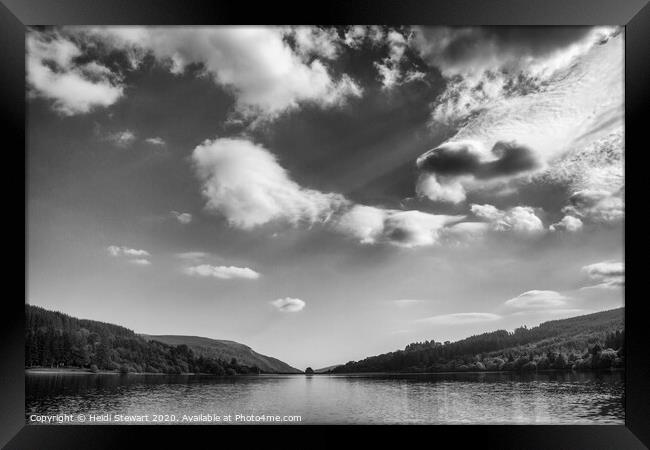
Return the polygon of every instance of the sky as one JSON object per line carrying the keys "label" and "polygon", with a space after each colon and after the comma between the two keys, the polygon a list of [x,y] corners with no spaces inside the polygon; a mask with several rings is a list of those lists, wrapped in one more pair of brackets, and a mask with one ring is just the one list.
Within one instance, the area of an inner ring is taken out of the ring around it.
{"label": "sky", "polygon": [[481,332],[519,327],[623,306],[624,143],[624,31],[616,27],[473,27],[469,28],[357,26],[335,27],[79,27],[31,28],[27,34],[27,173],[28,253],[27,302],[78,317],[119,324],[140,333],[193,335],[238,341],[299,368],[327,366],[399,349],[412,342],[457,340]]}

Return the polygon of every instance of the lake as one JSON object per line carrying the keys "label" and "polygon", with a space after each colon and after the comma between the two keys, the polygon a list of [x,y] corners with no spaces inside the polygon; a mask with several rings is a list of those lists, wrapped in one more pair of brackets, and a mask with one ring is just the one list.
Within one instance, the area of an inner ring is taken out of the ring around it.
{"label": "lake", "polygon": [[209,376],[181,375],[140,375],[32,373],[26,375],[26,418],[28,423],[84,423],[89,424],[114,423],[184,423],[193,424],[244,423],[275,423],[330,424],[624,424],[624,372],[586,373],[565,372],[528,374],[500,373],[319,375],[268,375],[222,378]]}

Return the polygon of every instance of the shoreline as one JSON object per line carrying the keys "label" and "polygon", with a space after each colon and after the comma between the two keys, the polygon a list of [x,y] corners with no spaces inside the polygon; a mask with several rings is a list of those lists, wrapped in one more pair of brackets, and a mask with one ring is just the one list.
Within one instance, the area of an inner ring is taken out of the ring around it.
{"label": "shoreline", "polygon": [[559,369],[548,369],[533,371],[455,371],[433,372],[360,372],[338,373],[316,373],[312,374],[296,373],[275,373],[253,374],[240,374],[229,376],[225,375],[221,376],[208,373],[189,373],[173,374],[154,372],[134,372],[122,373],[118,371],[110,371],[102,370],[93,372],[89,369],[73,368],[25,368],[25,374],[57,374],[70,375],[74,374],[95,375],[145,375],[176,376],[180,375],[189,376],[239,377],[273,375],[312,376],[332,375],[339,376],[362,376],[391,375],[427,375],[446,374],[450,375],[455,374],[517,374],[519,375],[541,373],[583,373],[606,372],[625,372],[624,368],[593,369],[587,370]]}
{"label": "shoreline", "polygon": [[623,372],[625,368],[609,368],[605,369],[576,370],[570,369],[550,369],[531,371],[455,371],[433,372],[357,372],[335,373],[324,373],[312,374],[315,375],[393,375],[424,375],[447,374],[482,374],[480,373],[492,374],[496,373],[505,374],[511,373],[521,375],[525,374],[546,373],[582,373],[605,372]]}
{"label": "shoreline", "polygon": [[33,367],[29,368],[25,368],[25,374],[65,374],[70,375],[74,374],[103,375],[149,375],[172,376],[177,376],[181,375],[186,376],[210,376],[227,378],[232,377],[246,377],[253,376],[276,375],[305,375],[301,373],[268,373],[254,374],[218,375],[207,373],[195,373],[191,372],[178,374],[174,373],[150,372],[130,372],[124,373],[117,371],[99,370],[94,372],[89,369],[79,368],[59,368],[37,367]]}
{"label": "shoreline", "polygon": [[[32,374],[44,373],[53,374],[71,374],[114,375],[129,375],[127,374],[136,375],[170,375],[170,374],[151,372],[134,372],[122,373],[118,371],[99,370],[94,372],[89,369],[73,368],[25,368],[25,374]],[[176,375],[200,375],[202,374],[188,373],[183,373],[179,374],[173,374]]]}

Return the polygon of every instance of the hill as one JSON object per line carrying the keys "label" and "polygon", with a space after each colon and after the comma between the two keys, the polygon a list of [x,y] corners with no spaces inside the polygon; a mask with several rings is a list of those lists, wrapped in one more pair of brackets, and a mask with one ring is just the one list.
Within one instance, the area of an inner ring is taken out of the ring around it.
{"label": "hill", "polygon": [[[50,311],[37,306],[25,305],[25,367],[78,368],[126,372],[179,373],[207,373],[219,375],[229,375],[268,372],[298,371],[278,360],[258,354],[245,345],[230,341],[216,341],[205,338],[178,336],[175,343],[174,336],[160,336],[169,338],[168,343],[158,340],[146,339],[133,331],[118,325],[96,321],[76,318],[57,311]],[[223,351],[194,351],[184,340],[196,342],[218,343]]]}
{"label": "hill", "polygon": [[334,365],[314,370],[314,373],[326,373],[330,372],[334,369],[340,366],[340,364],[336,365]]}
{"label": "hill", "polygon": [[150,335],[140,334],[143,338],[160,342],[170,345],[185,345],[191,349],[195,354],[210,358],[214,358],[229,361],[234,358],[241,364],[257,367],[264,372],[273,373],[302,373],[302,371],[292,367],[278,359],[260,354],[243,344],[227,340],[217,340],[204,337],[176,335]]}
{"label": "hill", "polygon": [[409,344],[405,349],[366,358],[360,361],[352,361],[333,369],[328,373],[373,372],[421,372],[483,370],[597,369],[623,366],[624,308],[559,320],[548,321],[529,329],[525,325],[511,332],[499,330],[469,337],[455,342],[438,342],[434,340]]}

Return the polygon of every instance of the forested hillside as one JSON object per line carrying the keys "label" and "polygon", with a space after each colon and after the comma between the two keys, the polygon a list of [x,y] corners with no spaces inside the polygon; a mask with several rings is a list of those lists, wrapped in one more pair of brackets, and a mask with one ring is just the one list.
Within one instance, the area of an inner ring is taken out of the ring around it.
{"label": "forested hillside", "polygon": [[237,342],[225,340],[218,340],[196,336],[170,335],[141,335],[144,339],[157,341],[172,345],[186,345],[197,355],[215,359],[221,359],[229,362],[233,357],[242,364],[259,367],[263,372],[280,373],[301,373],[301,371],[275,358],[260,354],[243,344]]}
{"label": "forested hillside", "polygon": [[186,345],[171,345],[153,340],[147,340],[128,329],[117,325],[90,320],[78,319],[59,312],[51,311],[36,306],[26,305],[25,350],[25,367],[62,367],[129,372],[174,373],[207,373],[219,375],[230,375],[262,372],[259,367],[239,363],[235,358],[227,360],[196,354]]}
{"label": "forested hillside", "polygon": [[451,371],[502,370],[530,371],[552,369],[572,369],[579,370],[617,368],[623,368],[624,308],[571,318],[546,322],[530,329],[524,326],[510,332],[503,330],[485,333],[454,342],[438,342],[434,340],[409,344],[402,350],[371,357],[357,362],[352,361],[332,369],[331,373],[374,372],[428,372]]}

